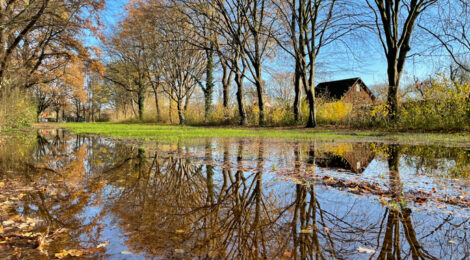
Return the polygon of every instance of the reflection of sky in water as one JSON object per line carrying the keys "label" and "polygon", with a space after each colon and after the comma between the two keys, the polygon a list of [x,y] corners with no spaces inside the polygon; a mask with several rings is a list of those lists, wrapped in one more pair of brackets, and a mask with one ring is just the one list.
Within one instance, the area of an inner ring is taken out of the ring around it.
{"label": "reflection of sky in water", "polygon": [[[188,158],[180,163],[195,168],[201,165],[214,164],[214,193],[220,194],[224,180],[223,169],[230,169],[234,176],[239,164],[237,159],[240,142],[233,140],[226,143],[220,140],[211,140],[208,144],[180,145],[180,154],[176,146],[166,145],[142,145],[144,157],[139,157],[138,147],[133,147],[98,138],[82,138],[79,142],[69,136],[66,144],[66,154],[73,154],[79,146],[85,145],[87,153],[83,159],[84,179],[78,186],[88,182],[93,183],[93,178],[102,178],[107,184],[93,193],[86,204],[76,215],[80,220],[82,226],[90,225],[99,237],[91,238],[89,233],[78,233],[77,241],[83,246],[92,241],[99,243],[110,241],[110,245],[106,248],[106,255],[114,259],[134,259],[152,257],[182,256],[174,252],[183,248],[184,255],[195,257],[187,246],[197,242],[190,239],[180,244],[171,244],[175,241],[155,241],[155,246],[171,252],[163,255],[155,254],[142,248],[141,256],[120,254],[124,251],[131,251],[140,245],[129,245],[131,238],[138,236],[153,237],[153,232],[166,234],[170,230],[159,230],[160,226],[153,226],[146,230],[136,230],[136,226],[146,224],[137,221],[141,216],[129,219],[119,215],[125,213],[132,216],[132,212],[119,212],[115,209],[129,210],[144,207],[146,203],[137,200],[144,196],[152,198],[151,190],[144,190],[147,182],[152,183],[156,178],[152,162],[154,154],[158,152],[161,164],[167,163],[171,156]],[[292,251],[295,243],[291,229],[295,226],[295,236],[307,238],[311,234],[300,234],[302,227],[299,221],[293,224],[296,207],[300,207],[297,199],[299,187],[307,190],[309,185],[298,185],[292,180],[285,180],[286,174],[294,172],[295,158],[293,151],[294,143],[271,142],[267,141],[262,142],[263,151],[259,152],[258,140],[247,140],[241,144],[243,148],[240,168],[244,168],[245,188],[249,191],[246,200],[251,201],[258,171],[262,172],[261,205],[261,217],[272,220],[258,227],[268,233],[274,230],[276,238],[268,242],[268,250],[276,250],[278,243],[288,246],[283,250]],[[359,247],[377,250],[376,257],[383,247],[387,226],[390,222],[391,211],[382,206],[377,196],[358,195],[323,185],[315,185],[315,206],[319,241],[325,256],[331,256],[329,241],[333,241],[337,258],[362,259],[371,255],[357,252]],[[438,259],[463,258],[469,251],[470,223],[470,210],[451,206],[441,208],[411,205],[410,217],[413,235],[419,243],[420,248]],[[451,159],[438,158],[438,167],[417,167],[419,156],[402,154],[399,166],[400,180],[405,192],[418,188],[429,192],[434,187],[448,195],[460,195],[454,187],[460,187],[469,192],[468,178],[452,179],[446,169],[456,167],[456,162]],[[354,173],[346,169],[314,166],[314,175],[330,175],[342,179],[378,183],[385,189],[389,188],[388,163],[385,157],[375,155],[361,173]],[[299,143],[301,173],[312,174],[308,169],[309,149],[314,147],[316,157],[327,160],[329,156],[322,153],[320,144]],[[402,217],[399,222],[400,253],[405,259],[410,250],[409,233]],[[222,201],[215,200],[222,206],[217,213],[221,224],[225,223],[221,219],[232,211],[234,193],[230,189]],[[200,233],[206,229],[210,230],[202,220],[187,227],[193,232],[192,239],[201,239]],[[161,208],[172,205],[171,201],[142,213],[149,219],[168,209]],[[203,209],[186,209],[188,220],[201,212],[211,212],[211,207]],[[69,157],[60,162],[54,162],[50,167],[59,167],[69,163]],[[43,150],[42,156],[49,155],[55,150],[53,144]],[[169,198],[175,196],[169,185],[163,194]],[[207,167],[203,166],[197,178],[207,177]],[[131,198],[122,198],[123,194],[133,193],[135,188],[140,193]],[[137,177],[130,173],[136,170],[140,162],[142,176]],[[140,190],[119,181],[123,179],[132,181]],[[348,153],[355,145],[347,144],[341,153]],[[52,205],[51,210],[59,210],[62,205]],[[248,239],[252,239],[253,231],[246,231]],[[307,204],[312,200],[308,192],[305,198]],[[29,209],[39,211],[32,201]],[[169,175],[178,173],[167,172],[163,167],[162,172]],[[249,213],[246,218],[252,220],[254,213]],[[76,199],[67,203],[76,204],[80,201]],[[165,183],[161,183],[159,188],[165,189]],[[234,247],[238,245],[234,240],[230,240]],[[183,219],[187,216],[169,216]],[[261,152],[263,161],[257,160]],[[238,230],[230,230],[241,236]],[[94,203],[101,198],[101,203]],[[153,241],[147,241],[151,246]]]}

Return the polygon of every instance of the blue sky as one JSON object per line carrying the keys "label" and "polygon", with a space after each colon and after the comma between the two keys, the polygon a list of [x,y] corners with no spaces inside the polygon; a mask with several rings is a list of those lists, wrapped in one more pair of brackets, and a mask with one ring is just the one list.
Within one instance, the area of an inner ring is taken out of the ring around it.
{"label": "blue sky", "polygon": [[[386,62],[382,48],[379,44],[377,37],[369,37],[368,42],[356,42],[351,46],[346,47],[336,46],[322,50],[319,60],[317,81],[332,80],[355,77],[361,77],[367,85],[372,85],[386,82]],[[403,85],[412,80],[412,76],[414,75],[422,79],[436,71],[436,65],[433,65],[429,58],[415,57],[407,60],[405,71],[402,80]],[[101,14],[101,18],[107,29],[107,33],[111,33],[113,26],[126,16],[125,6],[128,0],[108,0],[105,9]],[[273,66],[267,71],[292,71],[293,65],[289,60],[290,56],[284,56],[274,60],[269,66]],[[86,36],[87,44],[99,46],[100,42],[92,36]],[[269,73],[264,74],[269,76]]]}
{"label": "blue sky", "polygon": [[[111,31],[113,26],[117,24],[117,22],[124,18],[126,15],[125,6],[129,0],[107,0],[106,3],[105,10],[101,12],[101,20],[107,28],[107,32]],[[87,45],[94,46],[100,46],[100,41],[93,36],[88,35],[86,38]]]}

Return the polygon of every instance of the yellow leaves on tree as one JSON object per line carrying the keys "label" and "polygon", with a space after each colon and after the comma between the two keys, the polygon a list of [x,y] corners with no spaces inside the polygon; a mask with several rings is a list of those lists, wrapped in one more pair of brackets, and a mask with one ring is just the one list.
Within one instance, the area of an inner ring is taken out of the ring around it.
{"label": "yellow leaves on tree", "polygon": [[86,92],[84,88],[85,80],[85,69],[84,65],[81,60],[75,58],[74,61],[67,65],[65,72],[62,78],[65,85],[71,89],[71,93],[74,98],[80,100],[81,102],[85,102],[87,98]]}

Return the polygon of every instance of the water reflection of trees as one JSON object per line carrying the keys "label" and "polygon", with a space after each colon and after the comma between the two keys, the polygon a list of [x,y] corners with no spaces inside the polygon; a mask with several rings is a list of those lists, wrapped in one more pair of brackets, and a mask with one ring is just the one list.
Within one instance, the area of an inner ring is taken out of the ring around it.
{"label": "water reflection of trees", "polygon": [[[400,149],[399,145],[390,145],[389,148],[388,160],[389,174],[389,188],[392,192],[391,206],[386,208],[384,214],[382,222],[385,224],[381,226],[379,232],[379,244],[377,245],[379,250],[377,259],[401,259],[403,255],[408,256],[414,259],[438,259],[429,253],[420,244],[413,226],[411,219],[411,209],[407,207],[404,197],[399,171]],[[403,237],[402,232],[406,240],[408,251],[403,250]],[[382,241],[380,245],[380,239],[382,236]]]}
{"label": "water reflection of trees", "polygon": [[[115,182],[120,188],[115,200],[109,202],[117,222],[128,237],[127,244],[133,251],[143,253],[149,256],[156,255],[165,257],[182,256],[221,258],[270,258],[291,257],[297,259],[317,259],[342,258],[358,254],[358,244],[376,251],[373,256],[380,259],[400,258],[435,259],[432,253],[443,253],[434,247],[431,254],[422,245],[413,224],[412,212],[403,201],[403,193],[398,168],[401,153],[398,146],[390,146],[388,162],[390,168],[389,185],[394,194],[390,207],[381,208],[377,206],[374,214],[358,217],[354,204],[341,209],[341,217],[329,207],[324,208],[324,198],[318,198],[317,187],[314,183],[297,183],[287,199],[275,193],[267,193],[272,183],[265,184],[265,145],[261,139],[256,144],[238,141],[234,152],[229,143],[214,144],[223,147],[222,166],[215,166],[211,163],[214,159],[213,143],[209,142],[204,146],[204,164],[197,166],[184,156],[180,146],[171,152],[155,150],[151,152],[140,150],[135,153],[124,168],[127,174],[124,180]],[[298,145],[292,146],[296,172],[310,174],[315,170],[315,145],[311,144],[307,149]],[[451,229],[450,220],[446,219],[441,223],[435,223],[436,229],[419,226],[425,232],[419,236],[425,238],[443,232],[444,227]],[[253,152],[255,146],[257,153],[254,170],[245,169],[244,155],[247,149]],[[120,169],[116,169],[116,175],[123,176]]]}
{"label": "water reflection of trees", "polygon": [[[468,221],[452,216],[436,218],[430,223],[412,217],[420,212],[414,212],[404,203],[402,185],[399,171],[400,159],[406,161],[405,148],[393,145],[386,148],[389,171],[388,186],[395,194],[387,207],[383,208],[370,202],[361,205],[362,198],[353,198],[311,182],[287,183],[275,183],[267,172],[272,162],[273,153],[283,154],[286,162],[295,162],[293,171],[301,176],[315,175],[315,166],[321,149],[314,143],[291,144],[273,149],[269,142],[263,140],[207,141],[203,146],[191,147],[179,144],[154,149],[124,145],[97,138],[73,137],[56,133],[46,137],[39,134],[35,148],[31,150],[28,162],[37,169],[28,171],[20,178],[33,182],[50,184],[47,191],[36,190],[27,194],[26,204],[20,213],[45,220],[44,228],[50,226],[68,228],[69,237],[56,245],[64,248],[78,245],[98,243],[102,230],[101,223],[104,216],[112,216],[114,223],[125,233],[125,242],[131,251],[149,256],[172,257],[188,256],[203,258],[266,258],[323,259],[357,257],[359,245],[376,251],[370,257],[381,259],[409,258],[426,259],[441,258],[446,255],[463,256],[469,249],[466,235],[457,229],[469,225]],[[191,157],[190,149],[201,151],[203,163],[195,163]],[[82,215],[88,208],[99,206],[99,214],[91,216]],[[447,241],[458,236],[459,245],[450,245]],[[440,244],[429,240],[445,241]]]}
{"label": "water reflection of trees", "polygon": [[[220,181],[215,181],[215,166],[209,165],[193,166],[187,158],[180,157],[178,153],[181,148],[165,157],[158,151],[148,158],[138,157],[135,170],[134,178],[127,179],[112,207],[112,212],[118,216],[120,226],[125,229],[129,237],[128,246],[137,252],[143,251],[147,254],[170,256],[183,253],[179,249],[185,249],[194,256],[202,256],[233,258],[273,257],[280,254],[283,243],[279,244],[269,243],[283,237],[278,235],[281,227],[276,220],[280,213],[285,210],[263,192],[263,159],[263,144],[259,143],[257,170],[252,172],[245,172],[242,163],[244,142],[238,143],[237,166],[235,171],[224,167]],[[209,142],[205,147],[206,161],[210,161],[212,156],[211,146]],[[229,160],[228,150],[224,154],[224,160]],[[146,165],[144,169],[140,167]]]}
{"label": "water reflection of trees", "polygon": [[405,163],[415,169],[418,174],[427,174],[440,175],[443,177],[449,177],[453,178],[458,177],[470,177],[470,151],[460,148],[429,146],[403,146],[401,148]]}
{"label": "water reflection of trees", "polygon": [[[104,184],[97,175],[87,169],[87,162],[89,158],[89,152],[95,142],[90,139],[70,136],[66,138],[60,130],[46,133],[38,133],[36,138],[31,139],[36,142],[24,157],[15,158],[20,162],[9,165],[11,174],[6,176],[24,186],[21,201],[21,207],[15,208],[16,212],[9,213],[42,220],[36,230],[49,235],[55,234],[48,248],[51,254],[65,248],[81,248],[98,244],[101,230],[97,228],[102,216],[82,216],[84,210],[100,201],[99,191],[103,188]],[[60,230],[64,231],[59,236]]]}

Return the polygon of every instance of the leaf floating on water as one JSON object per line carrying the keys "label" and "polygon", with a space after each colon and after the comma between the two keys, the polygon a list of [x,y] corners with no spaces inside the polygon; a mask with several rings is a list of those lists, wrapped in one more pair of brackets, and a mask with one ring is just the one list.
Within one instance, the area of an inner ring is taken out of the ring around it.
{"label": "leaf floating on water", "polygon": [[60,252],[55,254],[54,256],[59,259],[62,259],[68,256],[77,257],[79,257],[83,255],[83,251],[79,250],[72,249],[70,250],[63,250]]}
{"label": "leaf floating on water", "polygon": [[12,220],[5,220],[7,221],[3,221],[3,225],[5,226],[9,226],[14,224],[16,222]]}
{"label": "leaf floating on water", "polygon": [[121,254],[126,255],[130,255],[133,254],[129,251],[121,251]]}
{"label": "leaf floating on water", "polygon": [[359,192],[359,187],[357,186],[353,188],[348,188],[349,193],[350,192],[354,192],[352,193],[356,192]]}
{"label": "leaf floating on water", "polygon": [[106,247],[111,243],[109,241],[105,241],[107,242],[98,245],[97,248],[102,248]]}
{"label": "leaf floating on water", "polygon": [[452,240],[451,240],[447,242],[454,244],[456,243],[456,242]]}
{"label": "leaf floating on water", "polygon": [[372,254],[376,252],[376,250],[374,249],[362,248],[364,247],[358,247],[358,251],[361,253],[363,253]]}
{"label": "leaf floating on water", "polygon": [[382,197],[381,202],[382,207],[383,206],[386,206],[387,204],[387,203]]}

